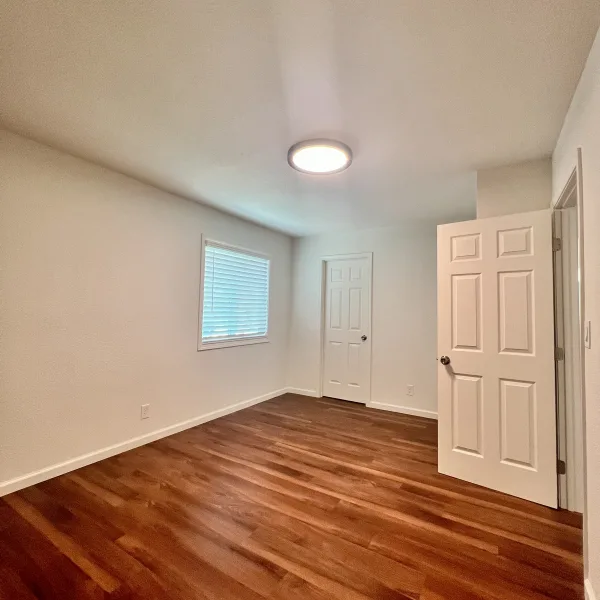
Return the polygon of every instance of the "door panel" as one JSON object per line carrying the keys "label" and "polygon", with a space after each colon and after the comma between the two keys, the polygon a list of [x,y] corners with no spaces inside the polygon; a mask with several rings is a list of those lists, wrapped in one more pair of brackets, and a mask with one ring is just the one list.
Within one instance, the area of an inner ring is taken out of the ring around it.
{"label": "door panel", "polygon": [[341,329],[342,325],[342,300],[343,290],[338,288],[330,290],[329,295],[330,299],[329,322],[329,327],[332,329]]}
{"label": "door panel", "polygon": [[453,313],[452,317],[453,325],[453,348],[467,350],[481,350],[481,278],[479,274],[470,274],[466,275],[452,275],[452,299]]}
{"label": "door panel", "polygon": [[505,230],[498,232],[498,257],[520,256],[532,255],[532,227],[525,227],[525,228]]}
{"label": "door panel", "polygon": [[475,260],[480,258],[481,235],[477,234],[470,234],[472,235],[455,236],[451,238],[452,244],[452,261],[467,260]]}
{"label": "door panel", "polygon": [[503,462],[535,469],[536,437],[535,408],[536,399],[535,394],[535,383],[505,380],[500,380],[500,391],[501,413],[500,423],[501,435],[501,458]]}
{"label": "door panel", "polygon": [[[371,308],[371,261],[367,258],[342,258],[328,261],[325,265],[325,311],[323,395],[363,403],[370,401],[370,391],[371,343],[370,338]],[[361,336],[367,336],[364,341]]]}
{"label": "door panel", "polygon": [[446,225],[438,227],[438,355],[448,355],[452,362],[447,366],[439,366],[438,393],[439,435],[439,468],[440,472],[551,506],[557,504],[556,445],[556,415],[554,381],[554,335],[551,210]]}
{"label": "door panel", "polygon": [[481,378],[467,375],[455,374],[453,382],[452,397],[452,429],[453,449],[482,457],[482,440],[483,434],[481,384]]}
{"label": "door panel", "polygon": [[533,341],[534,337],[533,324],[532,279],[534,274],[530,271],[523,271],[519,272],[499,272],[499,295],[500,353],[519,353],[533,355]]}
{"label": "door panel", "polygon": [[363,289],[354,287],[349,289],[349,330],[362,331],[362,299]]}

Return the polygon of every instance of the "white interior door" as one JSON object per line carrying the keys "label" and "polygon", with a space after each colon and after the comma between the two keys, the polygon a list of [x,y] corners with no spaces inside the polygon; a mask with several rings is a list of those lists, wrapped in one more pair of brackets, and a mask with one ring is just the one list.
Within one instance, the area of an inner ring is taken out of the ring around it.
{"label": "white interior door", "polygon": [[327,260],[325,264],[325,307],[322,392],[324,396],[357,402],[366,403],[370,400],[371,355],[371,257],[351,258],[340,257],[339,259]]}
{"label": "white interior door", "polygon": [[[438,385],[439,443],[439,472],[553,507],[557,507],[557,461],[554,344],[552,234],[551,210],[444,225],[438,228],[438,355],[440,359]],[[441,357],[449,357],[450,363],[444,366]]]}

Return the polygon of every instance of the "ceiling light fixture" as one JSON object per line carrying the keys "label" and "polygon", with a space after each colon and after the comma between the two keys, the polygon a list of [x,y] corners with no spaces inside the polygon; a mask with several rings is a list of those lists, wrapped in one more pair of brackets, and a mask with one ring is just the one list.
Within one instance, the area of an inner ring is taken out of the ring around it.
{"label": "ceiling light fixture", "polygon": [[340,142],[326,139],[317,139],[299,142],[293,145],[288,152],[288,162],[291,167],[300,172],[311,174],[331,174],[340,172],[348,168],[352,162],[352,153],[350,148],[346,145]]}

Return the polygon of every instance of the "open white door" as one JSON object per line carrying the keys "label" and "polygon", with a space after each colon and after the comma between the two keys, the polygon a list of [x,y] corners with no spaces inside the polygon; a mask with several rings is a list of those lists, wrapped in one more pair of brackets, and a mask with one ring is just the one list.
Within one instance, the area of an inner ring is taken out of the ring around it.
{"label": "open white door", "polygon": [[439,472],[552,507],[557,507],[557,457],[554,346],[552,235],[551,210],[547,210],[445,225],[438,227],[438,358]]}
{"label": "open white door", "polygon": [[325,261],[325,306],[322,391],[325,396],[356,402],[365,403],[370,402],[371,344],[371,291],[372,261],[370,256],[347,256]]}

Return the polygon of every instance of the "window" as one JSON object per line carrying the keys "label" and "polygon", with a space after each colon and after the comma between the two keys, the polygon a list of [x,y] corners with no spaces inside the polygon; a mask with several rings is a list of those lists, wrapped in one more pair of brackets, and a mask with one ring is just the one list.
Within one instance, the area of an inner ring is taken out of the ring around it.
{"label": "window", "polygon": [[269,274],[270,260],[259,254],[210,241],[205,241],[204,250],[199,349],[205,349],[263,342],[267,341],[269,313]]}

